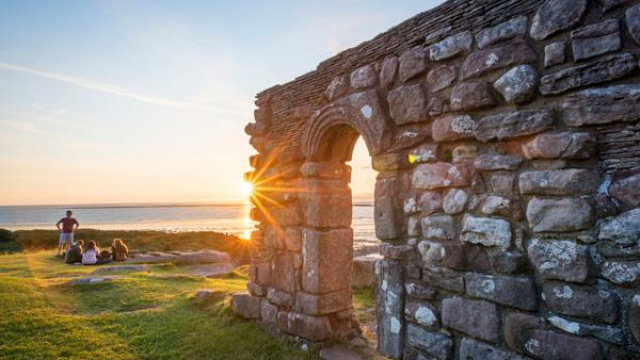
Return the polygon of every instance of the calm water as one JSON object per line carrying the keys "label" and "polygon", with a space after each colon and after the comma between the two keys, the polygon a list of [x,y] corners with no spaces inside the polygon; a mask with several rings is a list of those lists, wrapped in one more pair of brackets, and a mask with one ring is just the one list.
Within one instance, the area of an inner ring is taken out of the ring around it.
{"label": "calm water", "polygon": [[[182,232],[189,231],[203,231],[208,230],[236,234],[245,237],[253,228],[254,224],[249,218],[249,205],[233,204],[231,205],[108,205],[86,205],[69,207],[74,211],[74,215],[79,221],[82,227],[106,230],[156,230]],[[55,223],[64,216],[67,206],[0,206],[0,228],[11,230],[30,229],[55,229]],[[364,242],[376,241],[375,236],[373,217],[373,207],[369,205],[358,205],[353,208],[353,225],[355,239]]]}

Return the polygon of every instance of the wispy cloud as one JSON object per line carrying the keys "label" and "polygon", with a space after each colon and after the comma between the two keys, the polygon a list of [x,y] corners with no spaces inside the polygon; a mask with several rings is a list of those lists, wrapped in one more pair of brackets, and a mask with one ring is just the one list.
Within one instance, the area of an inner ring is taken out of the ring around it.
{"label": "wispy cloud", "polygon": [[0,120],[0,126],[2,126],[16,131],[37,134],[49,134],[46,132],[38,130],[34,124],[27,122],[16,121],[4,120]]}
{"label": "wispy cloud", "polygon": [[110,94],[125,98],[172,108],[193,109],[222,114],[233,114],[242,113],[241,109],[229,107],[214,107],[192,102],[175,100],[148,95],[137,92],[121,87],[103,83],[82,77],[73,76],[65,74],[46,71],[41,70],[24,66],[0,62],[0,70],[8,71],[26,74],[57,81],[92,90]]}

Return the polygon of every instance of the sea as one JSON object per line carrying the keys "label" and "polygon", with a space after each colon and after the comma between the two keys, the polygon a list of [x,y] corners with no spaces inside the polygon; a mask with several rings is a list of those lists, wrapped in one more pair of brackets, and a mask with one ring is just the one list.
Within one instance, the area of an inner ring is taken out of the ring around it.
{"label": "sea", "polygon": [[[248,216],[252,205],[237,203],[228,204],[124,204],[94,205],[54,205],[32,206],[0,206],[0,229],[12,230],[55,229],[55,223],[63,217],[67,209],[71,209],[83,228],[106,230],[153,230],[171,232],[215,231],[236,235],[247,238],[256,225]],[[378,243],[375,237],[373,203],[362,201],[354,204],[353,209],[352,227],[354,231],[354,243],[355,247]]]}

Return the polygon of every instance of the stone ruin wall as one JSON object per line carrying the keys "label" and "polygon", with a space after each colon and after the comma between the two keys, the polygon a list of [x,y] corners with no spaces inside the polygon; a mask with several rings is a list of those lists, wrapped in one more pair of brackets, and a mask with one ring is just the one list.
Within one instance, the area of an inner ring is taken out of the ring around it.
{"label": "stone ruin wall", "polygon": [[343,340],[358,332],[352,311],[350,283],[352,256],[350,169],[346,164],[358,133],[365,139],[378,177],[375,187],[375,225],[384,258],[376,264],[379,352],[393,359],[546,359],[640,359],[640,175],[640,1],[634,0],[464,0],[449,2],[414,17],[371,40],[321,63],[317,70],[257,95],[255,121],[245,128],[258,154],[249,159],[254,170],[245,176],[257,186],[252,216],[260,225],[252,234],[253,250],[248,293],[234,295],[232,308],[245,317],[257,319],[271,333],[311,344]]}

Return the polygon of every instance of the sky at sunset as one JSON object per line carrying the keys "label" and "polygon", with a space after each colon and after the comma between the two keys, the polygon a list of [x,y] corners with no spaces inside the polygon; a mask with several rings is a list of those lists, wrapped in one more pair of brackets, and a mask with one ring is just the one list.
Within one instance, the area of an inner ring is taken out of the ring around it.
{"label": "sky at sunset", "polygon": [[[320,61],[370,38],[417,13],[433,8],[440,0],[386,0],[190,1],[0,0],[0,205],[162,202],[221,202],[243,200],[242,173],[250,170],[247,158],[255,152],[242,128],[252,119],[254,93],[273,85],[286,82],[313,69]],[[373,170],[365,170],[370,161],[361,143],[355,153],[353,189],[356,197],[373,193]]]}

